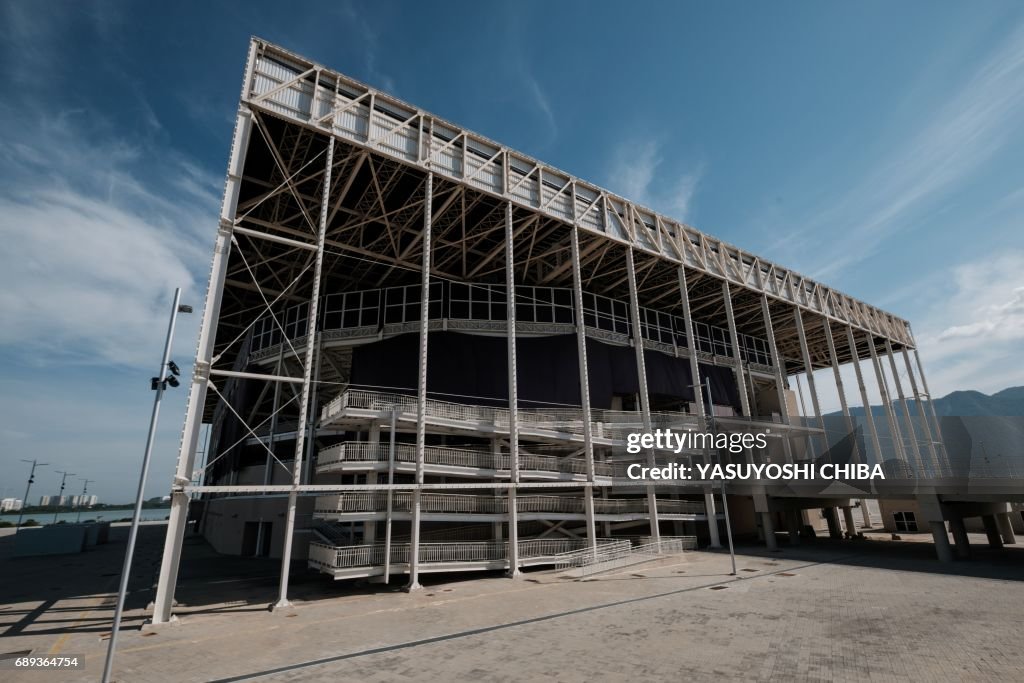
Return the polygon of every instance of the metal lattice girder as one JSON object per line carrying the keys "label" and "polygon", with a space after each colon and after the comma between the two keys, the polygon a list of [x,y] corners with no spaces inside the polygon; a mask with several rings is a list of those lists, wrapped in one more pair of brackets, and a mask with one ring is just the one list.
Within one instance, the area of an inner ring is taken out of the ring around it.
{"label": "metal lattice girder", "polygon": [[462,128],[268,42],[255,38],[256,63],[246,84],[243,100],[252,110],[265,112],[307,129],[334,135],[357,147],[423,172],[430,171],[487,195],[508,201],[547,217],[624,244],[753,291],[795,305],[804,310],[912,348],[914,344],[909,322],[703,233],[690,226],[650,210]]}

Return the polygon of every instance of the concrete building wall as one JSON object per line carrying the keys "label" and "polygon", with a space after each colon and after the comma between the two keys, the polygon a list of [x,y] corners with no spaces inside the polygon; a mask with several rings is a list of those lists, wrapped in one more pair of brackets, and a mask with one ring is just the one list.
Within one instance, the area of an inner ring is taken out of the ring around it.
{"label": "concrete building wall", "polygon": [[[247,555],[259,554],[254,534],[258,534],[257,528],[246,524],[270,523],[270,535],[267,556],[274,558],[281,558],[283,544],[287,497],[263,497],[224,499],[215,499],[208,501],[199,528],[206,539],[218,553],[240,555],[245,550]],[[308,529],[312,514],[314,499],[310,497],[299,497],[296,515],[296,528],[292,550],[292,559],[303,559],[307,557],[311,533]]]}

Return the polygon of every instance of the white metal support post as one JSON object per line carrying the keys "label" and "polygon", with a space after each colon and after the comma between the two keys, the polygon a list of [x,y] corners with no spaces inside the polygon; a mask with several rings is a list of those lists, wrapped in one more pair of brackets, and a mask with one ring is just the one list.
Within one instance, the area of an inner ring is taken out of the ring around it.
{"label": "white metal support post", "polygon": [[[632,334],[637,366],[640,404],[643,424],[646,432],[652,432],[652,426],[645,366],[643,337],[640,317],[634,258],[632,246],[626,248]],[[650,523],[652,540],[660,544],[660,533],[658,517],[657,502],[655,487],[649,484],[647,489],[648,512]],[[655,466],[655,460],[653,450],[647,449],[647,461],[649,466]]]}
{"label": "white metal support post", "polygon": [[822,321],[829,353],[830,363],[832,369],[836,387],[847,431],[854,439],[854,447],[858,458],[860,462],[866,462],[862,454],[856,448],[856,442],[854,426],[845,393],[844,385],[839,367],[838,359],[831,324],[827,318]]}
{"label": "white metal support post", "polygon": [[509,576],[514,577],[519,576],[517,488],[519,481],[518,406],[516,339],[516,315],[513,238],[513,206],[510,200],[506,205],[505,219],[507,330],[507,367],[508,373],[510,482],[507,499],[509,533],[508,546]]}
{"label": "white metal support post", "polygon": [[390,487],[394,485],[395,463],[396,435],[398,408],[393,407],[391,413],[389,436],[388,477],[387,506],[385,528],[384,582],[388,584],[390,577],[390,565],[392,537],[393,496],[394,492]]}
{"label": "white metal support post", "polygon": [[[853,447],[857,461],[861,463],[867,463],[866,453],[862,452],[856,435],[855,424],[850,412],[845,392],[844,383],[839,369],[839,365],[831,323],[828,319],[824,319],[823,324],[836,386],[847,431],[853,441]],[[867,505],[867,499],[860,499],[860,506],[864,528],[871,528],[870,514]],[[844,513],[851,536],[854,534],[855,528],[852,518],[852,511],[848,508],[844,508]],[[856,349],[851,343],[851,352],[855,366],[857,362]]]}
{"label": "white metal support post", "polygon": [[910,442],[910,451],[914,458],[919,474],[924,472],[924,463],[920,450],[915,429],[899,376],[891,340],[885,339],[885,346],[898,399],[901,405],[907,430],[907,435]]}
{"label": "white metal support post", "polygon": [[[767,295],[762,294],[761,299],[762,318],[765,327],[768,346],[775,378],[776,389],[782,423],[787,426],[791,424],[785,384],[785,370],[784,363],[778,352]],[[792,448],[788,432],[783,440],[784,454],[787,462],[793,462]]]}
{"label": "white metal support post", "polygon": [[[742,358],[731,297],[731,290],[728,280],[722,280],[722,291],[729,334],[738,391],[740,396],[742,413],[746,417],[753,417],[750,404]],[[751,450],[747,449],[748,458]]]}
{"label": "white metal support post", "polygon": [[161,564],[152,620],[155,625],[171,621],[173,601],[187,516],[189,499],[182,489],[191,480],[204,408],[221,301],[231,246],[232,227],[236,211],[247,149],[252,128],[252,115],[245,102],[254,67],[257,43],[251,42],[243,81],[242,100],[236,119],[229,165],[203,315],[201,322],[192,379],[171,495],[171,508]]}
{"label": "white metal support post", "polygon": [[587,538],[592,551],[597,552],[597,539],[593,498],[595,477],[593,441],[593,426],[591,414],[587,360],[585,320],[583,304],[580,253],[578,237],[579,228],[574,226],[571,231],[571,254],[573,270],[573,298],[576,333],[580,391],[587,481],[589,485],[585,487],[584,493],[587,533]]}
{"label": "white metal support post", "polygon": [[932,476],[942,476],[943,472],[936,450],[932,432],[924,406],[923,398],[919,390],[906,346],[901,349],[913,396],[919,417],[922,430],[926,440],[931,462]]}
{"label": "white metal support post", "polygon": [[299,415],[297,425],[292,488],[289,492],[284,533],[279,596],[274,608],[279,609],[289,607],[288,594],[292,547],[297,504],[298,488],[302,483],[302,467],[310,405],[314,388],[312,384],[314,363],[316,362],[318,309],[331,188],[334,148],[334,137],[328,140],[317,240],[317,248],[307,322],[305,355],[303,365],[303,382],[300,396]]}
{"label": "white metal support post", "polygon": [[884,461],[879,438],[866,389],[866,385],[863,376],[855,336],[852,326],[847,326],[846,330],[848,342],[853,360],[852,363],[854,368],[861,400],[865,413],[865,419],[872,441],[879,464]]}
{"label": "white metal support post", "polygon": [[[141,519],[145,485],[147,481],[162,397],[165,388],[170,361],[171,348],[177,315],[182,310],[190,312],[191,308],[179,308],[181,289],[177,288],[174,294],[171,312],[159,374],[156,380],[154,401],[132,519],[112,625],[102,676],[103,683],[109,683],[112,667],[131,570],[138,530]],[[62,491],[64,483],[62,478]]]}
{"label": "white metal support post", "polygon": [[942,465],[944,470],[948,467],[948,454],[942,436],[940,424],[937,418],[932,399],[918,350],[914,348],[914,355],[916,364],[918,368],[921,384],[924,394],[927,398],[930,414],[932,418],[934,429],[934,438],[938,445],[943,461]]}
{"label": "white metal support post", "polygon": [[694,328],[692,319],[687,280],[684,266],[678,266],[678,277],[687,346],[696,409],[700,420],[705,421],[705,410],[702,387],[702,380],[700,376]]}
{"label": "white metal support post", "polygon": [[418,370],[415,487],[413,492],[409,565],[409,578],[406,590],[411,591],[422,588],[418,581],[421,513],[421,487],[424,482],[424,470],[426,426],[429,318],[430,290],[431,244],[433,185],[434,173],[428,171],[425,188],[423,234],[421,240],[423,253],[421,271],[421,308]]}
{"label": "white metal support post", "polygon": [[815,419],[822,431],[821,439],[823,446],[823,453],[828,451],[830,447],[828,436],[820,408],[807,341],[802,313],[800,307],[794,306],[795,319],[800,347]]}
{"label": "white metal support post", "polygon": [[907,459],[903,451],[900,434],[891,403],[883,371],[876,351],[874,335],[868,333],[868,340],[869,351],[883,405],[889,424],[894,453],[900,460],[906,463]]}

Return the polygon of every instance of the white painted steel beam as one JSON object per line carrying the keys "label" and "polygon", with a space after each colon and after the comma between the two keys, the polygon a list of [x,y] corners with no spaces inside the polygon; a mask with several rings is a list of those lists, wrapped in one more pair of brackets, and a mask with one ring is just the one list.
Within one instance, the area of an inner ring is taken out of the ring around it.
{"label": "white painted steel beam", "polygon": [[597,538],[594,514],[593,489],[592,485],[595,479],[592,418],[590,400],[584,312],[582,293],[582,282],[578,230],[575,226],[570,232],[571,246],[571,258],[573,282],[573,300],[577,347],[578,367],[587,479],[590,485],[584,490],[587,528],[587,536],[591,550],[597,551]]}
{"label": "white painted steel beam", "polygon": [[241,102],[236,118],[229,164],[220,214],[220,226],[217,234],[189,394],[171,497],[171,510],[159,575],[157,592],[154,602],[153,623],[170,622],[188,509],[189,496],[181,490],[181,485],[191,480],[206,397],[207,384],[213,352],[231,245],[232,222],[237,208],[243,167],[252,127],[252,113],[244,103],[249,93],[259,46],[255,41],[250,46],[246,64]]}
{"label": "white painted steel beam", "polygon": [[910,448],[919,476],[923,476],[925,468],[918,442],[916,432],[899,376],[892,344],[887,338],[884,343],[898,399],[901,405],[910,443]]}
{"label": "white painted steel beam", "polygon": [[328,211],[330,197],[334,147],[334,138],[328,141],[322,198],[318,223],[317,247],[306,329],[306,347],[303,365],[303,375],[293,467],[293,485],[289,494],[286,512],[279,592],[279,597],[274,607],[278,609],[289,607],[288,586],[292,558],[291,553],[294,531],[298,492],[297,487],[303,484],[302,470],[312,389],[313,371],[316,349],[317,322]]}
{"label": "white painted steel beam", "polygon": [[[416,467],[415,482],[419,485],[424,484],[424,465],[426,432],[428,355],[430,284],[433,185],[434,176],[431,171],[427,176],[423,209],[421,287],[417,403],[416,446]],[[422,588],[418,582],[421,515],[420,487],[414,489],[411,532],[409,579],[406,589],[410,591]]]}
{"label": "white painted steel beam", "polygon": [[518,541],[518,512],[516,486],[519,482],[518,386],[517,379],[516,330],[516,307],[513,238],[513,204],[509,201],[506,205],[505,218],[506,280],[507,354],[509,417],[510,480],[512,485],[508,492],[509,536],[508,551],[509,575],[515,577],[520,575]]}
{"label": "white painted steel beam", "polygon": [[[572,223],[574,215],[580,229],[612,239],[739,286],[786,302],[804,310],[909,346],[915,345],[906,321],[676,221],[505,147],[282,48],[256,38],[252,44],[259,54],[256,72],[247,72],[247,88],[242,97],[252,107],[308,128],[338,137],[347,143],[426,172],[434,172],[484,193],[558,220]],[[316,85],[307,80],[311,70],[318,74]]]}
{"label": "white painted steel beam", "polygon": [[[644,354],[643,337],[641,333],[641,328],[634,256],[632,248],[626,247],[626,262],[630,297],[631,335],[635,352],[638,376],[640,405],[643,424],[646,432],[652,432],[652,426]],[[648,512],[650,517],[651,535],[655,542],[660,541],[660,532],[658,520],[657,500],[655,487],[651,485],[647,487]],[[648,466],[655,467],[655,460],[653,450],[647,449],[647,456]]]}
{"label": "white painted steel beam", "polygon": [[[861,367],[859,361],[854,361],[853,364],[863,407],[865,412],[865,418],[875,451],[878,465],[885,460],[882,450],[869,399],[867,393]],[[856,343],[855,334],[852,326],[846,326],[846,330],[848,342],[851,348],[856,349]]]}

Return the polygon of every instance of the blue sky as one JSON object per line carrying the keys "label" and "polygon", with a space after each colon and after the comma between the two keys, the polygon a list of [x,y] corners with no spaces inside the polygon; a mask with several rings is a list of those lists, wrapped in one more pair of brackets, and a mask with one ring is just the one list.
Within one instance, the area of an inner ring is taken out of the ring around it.
{"label": "blue sky", "polygon": [[[995,391],[1024,381],[1024,102],[1024,5],[1018,2],[710,3],[433,3],[359,2],[267,4],[32,2],[0,0],[0,280],[0,495],[21,497],[27,468],[21,457],[46,461],[30,497],[57,492],[59,468],[100,480],[89,489],[107,500],[132,497],[152,398],[147,383],[159,355],[171,289],[181,285],[187,301],[201,307],[248,36],[260,35],[488,136],[912,320],[934,395],[960,389]],[[168,490],[185,404],[181,388],[166,400],[148,495]],[[196,320],[185,318],[177,338],[174,357],[185,367],[195,351]]]}

